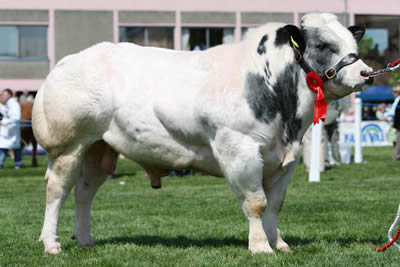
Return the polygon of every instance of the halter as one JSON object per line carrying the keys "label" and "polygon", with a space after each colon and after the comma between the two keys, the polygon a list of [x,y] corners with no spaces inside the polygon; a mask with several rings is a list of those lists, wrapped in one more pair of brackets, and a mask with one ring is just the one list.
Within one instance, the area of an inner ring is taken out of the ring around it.
{"label": "halter", "polygon": [[[360,59],[360,58],[357,54],[353,53],[350,53],[344,57],[335,65],[325,70],[323,75],[319,77],[321,77],[323,82],[329,81],[330,80],[334,78],[341,69],[356,62],[356,61]],[[294,51],[295,57],[296,62],[300,65],[305,72],[307,74],[311,72],[315,72],[316,73],[304,59],[304,58],[299,50],[296,46],[297,45],[292,43],[292,47]]]}
{"label": "halter", "polygon": [[356,62],[356,61],[360,59],[358,55],[354,53],[351,53],[342,58],[337,64],[325,70],[322,77],[316,73],[304,59],[299,49],[299,46],[295,40],[291,36],[290,40],[291,40],[290,44],[293,49],[295,57],[296,62],[302,67],[306,74],[306,82],[308,87],[317,95],[314,101],[314,114],[313,125],[318,124],[320,120],[325,121],[327,110],[327,104],[323,92],[323,86],[324,82],[328,81],[334,78],[341,69]]}

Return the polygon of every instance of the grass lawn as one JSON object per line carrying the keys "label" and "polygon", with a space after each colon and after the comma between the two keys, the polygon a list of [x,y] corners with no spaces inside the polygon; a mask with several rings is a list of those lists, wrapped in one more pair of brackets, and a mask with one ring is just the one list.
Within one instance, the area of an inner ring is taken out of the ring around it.
{"label": "grass lawn", "polygon": [[[163,179],[163,189],[153,191],[142,169],[130,161],[121,160],[117,170],[117,179],[110,180],[102,186],[94,202],[92,210],[92,233],[97,247],[90,249],[80,249],[70,237],[73,233],[74,221],[73,193],[67,200],[61,213],[59,233],[63,251],[60,255],[44,255],[42,244],[37,242],[42,226],[45,203],[45,184],[43,178],[46,160],[41,156],[39,169],[27,167],[16,171],[8,158],[6,168],[0,171],[0,266],[400,266],[400,250],[393,246],[384,252],[377,252],[373,246],[387,244],[387,231],[395,217],[400,199],[400,162],[391,161],[392,148],[364,148],[364,164],[336,167],[321,174],[321,182],[310,184],[303,166],[299,165],[289,185],[285,204],[280,214],[280,224],[283,237],[293,250],[294,254],[275,253],[271,255],[251,255],[247,249],[248,225],[235,197],[225,180],[199,175]],[[27,166],[30,158],[24,158]]]}

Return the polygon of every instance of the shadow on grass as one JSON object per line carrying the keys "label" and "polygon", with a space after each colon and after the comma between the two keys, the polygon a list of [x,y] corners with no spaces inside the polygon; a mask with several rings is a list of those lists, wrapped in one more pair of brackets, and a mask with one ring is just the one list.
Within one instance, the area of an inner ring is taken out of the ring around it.
{"label": "shadow on grass", "polygon": [[[184,236],[171,237],[171,238],[155,236],[138,235],[140,236],[128,237],[115,237],[108,239],[98,240],[95,245],[102,246],[108,244],[132,244],[148,246],[152,246],[160,244],[162,245],[174,247],[190,247],[194,246],[201,247],[211,247],[234,246],[242,246],[247,247],[248,242],[249,241],[232,237],[228,237],[221,239],[212,238],[202,239],[191,239]],[[289,236],[284,239],[291,246],[302,246],[321,241],[325,241],[329,243],[337,243],[342,246],[349,246],[355,243],[378,244],[384,242],[384,240],[379,238],[371,239],[343,238],[331,239],[333,238],[324,238],[320,239],[314,238],[301,238],[294,236]]]}
{"label": "shadow on grass", "polygon": [[44,168],[40,168],[26,167],[25,166],[21,169],[17,170],[13,167],[8,166],[0,170],[0,176],[5,177],[18,177],[23,178],[35,176],[44,176],[45,172],[45,170]]}
{"label": "shadow on grass", "polygon": [[379,245],[383,245],[387,243],[386,242],[384,239],[385,238],[367,238],[363,239],[349,238],[340,238],[333,240],[329,240],[329,242],[333,242],[345,247],[349,247],[351,245],[356,243],[363,244],[371,244],[371,246]]}
{"label": "shadow on grass", "polygon": [[120,173],[117,173],[112,176],[112,179],[117,179],[121,178],[125,176],[132,177],[136,175],[136,172],[124,172]]}
{"label": "shadow on grass", "polygon": [[[214,238],[198,239],[191,239],[184,236],[170,237],[166,237],[142,235],[130,237],[114,237],[106,239],[95,240],[95,246],[100,247],[112,244],[117,245],[133,244],[141,246],[148,246],[150,247],[158,245],[162,245],[166,247],[181,248],[197,247],[202,248],[206,247],[215,248],[226,247],[230,246],[247,248],[248,244],[248,240],[235,238],[236,237],[228,237],[221,239]],[[305,246],[322,241],[326,241],[328,243],[336,243],[343,247],[349,247],[354,244],[364,244],[372,247],[375,245],[384,245],[384,240],[379,238],[371,239],[343,238],[334,239],[328,238],[301,238],[294,236],[289,236],[284,239],[292,248]],[[75,242],[74,243],[66,244],[66,249],[70,249],[76,246]]]}
{"label": "shadow on grass", "polygon": [[340,238],[323,237],[321,238],[301,238],[294,236],[288,236],[283,239],[290,245],[288,246],[302,246],[314,243],[317,243],[321,241],[324,241],[328,243],[336,243],[344,247],[349,247],[354,244],[358,243],[359,244],[369,244],[378,245],[383,243],[386,241],[382,238],[365,238],[363,239],[351,237],[347,238],[340,237]]}
{"label": "shadow on grass", "polygon": [[247,247],[247,240],[243,240],[232,237],[228,237],[221,239],[212,238],[200,239],[191,239],[184,236],[170,237],[172,238],[156,236],[138,235],[140,236],[128,237],[115,237],[107,239],[99,240],[96,242],[96,246],[103,246],[109,244],[134,244],[144,246],[149,246],[162,245],[168,247],[177,247],[181,248],[196,247],[221,247],[228,246]]}

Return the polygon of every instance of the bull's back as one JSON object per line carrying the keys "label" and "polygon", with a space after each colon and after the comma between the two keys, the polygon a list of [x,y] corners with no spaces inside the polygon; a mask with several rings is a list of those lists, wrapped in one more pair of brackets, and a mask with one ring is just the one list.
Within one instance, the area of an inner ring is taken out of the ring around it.
{"label": "bull's back", "polygon": [[[186,76],[196,72],[189,70],[194,64],[187,64],[195,53],[186,53],[170,51],[164,49],[144,48],[130,44],[123,44],[101,43],[73,55],[68,56],[62,59],[51,72],[38,92],[33,113],[33,125],[35,134],[40,144],[48,150],[54,147],[59,147],[83,138],[90,139],[101,139],[103,134],[107,130],[116,109],[127,107],[128,113],[124,116],[130,116],[129,112],[142,109],[144,105],[159,99],[175,101],[182,91],[190,92],[190,87],[197,88],[196,82]],[[182,67],[185,63],[187,67]]]}
{"label": "bull's back", "polygon": [[[148,141],[161,140],[160,145],[165,144],[171,133],[176,138],[182,132],[197,144],[201,128],[196,122],[194,108],[202,91],[209,95],[210,93],[205,87],[218,88],[210,83],[209,75],[215,56],[209,56],[204,52],[184,52],[153,48],[147,48],[125,43],[119,44],[101,43],[76,54],[68,56],[61,60],[47,77],[45,82],[38,92],[33,114],[34,131],[39,143],[47,150],[60,150],[72,143],[91,142],[102,139],[106,140],[117,150],[121,152],[126,148],[126,140],[138,140],[144,135],[138,136],[136,131],[130,131],[135,128],[142,133],[152,129],[146,140],[141,140],[145,149]],[[158,135],[163,134],[161,139],[151,134]],[[133,154],[134,146],[130,151],[125,152]]]}

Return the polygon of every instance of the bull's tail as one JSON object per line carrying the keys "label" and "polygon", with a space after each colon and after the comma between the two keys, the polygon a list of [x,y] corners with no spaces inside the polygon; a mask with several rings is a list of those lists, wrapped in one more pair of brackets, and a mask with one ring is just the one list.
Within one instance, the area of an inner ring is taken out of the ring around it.
{"label": "bull's tail", "polygon": [[51,138],[49,138],[50,136],[49,129],[44,108],[44,98],[45,82],[40,88],[35,98],[35,101],[33,106],[32,115],[32,127],[34,135],[39,144],[46,149],[48,149],[50,144],[48,143]]}

